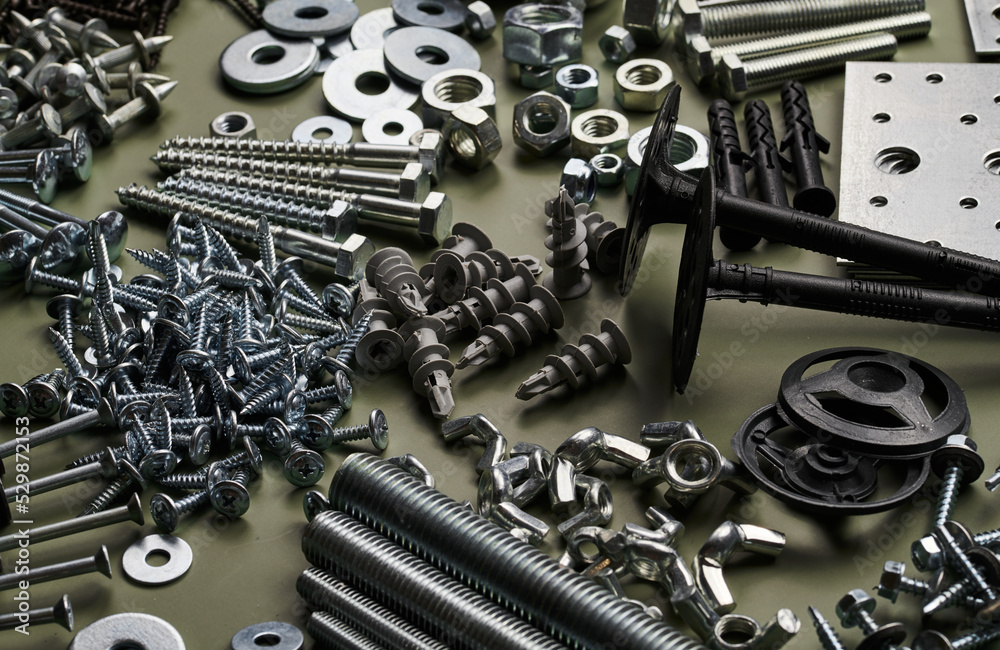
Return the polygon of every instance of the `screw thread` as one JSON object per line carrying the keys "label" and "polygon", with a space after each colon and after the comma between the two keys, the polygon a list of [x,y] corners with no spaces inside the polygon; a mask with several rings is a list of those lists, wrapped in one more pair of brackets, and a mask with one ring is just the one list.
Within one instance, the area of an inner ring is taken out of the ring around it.
{"label": "screw thread", "polygon": [[[102,449],[80,457],[72,461],[65,466],[65,469],[72,469],[93,463],[99,461],[104,457],[106,450]],[[112,453],[119,457],[126,453],[126,447],[123,445],[112,448]]]}
{"label": "screw thread", "polygon": [[361,632],[345,622],[339,617],[326,612],[318,611],[312,613],[306,623],[307,632],[324,647],[339,648],[346,650],[378,650],[383,647]]}
{"label": "screw thread", "polygon": [[702,33],[707,38],[733,37],[764,33],[787,33],[868,20],[890,15],[924,11],[925,0],[777,0],[765,3],[736,3],[705,7],[701,8]]}
{"label": "screw thread", "polygon": [[328,350],[338,345],[342,345],[345,340],[344,332],[337,332],[329,335],[316,338],[315,341],[319,346],[325,350]]}
{"label": "screw thread", "polygon": [[118,190],[119,200],[125,205],[165,215],[180,211],[200,217],[207,223],[220,230],[222,234],[241,240],[252,241],[255,228],[252,228],[250,219],[173,195],[155,191],[147,187],[131,184],[127,187],[123,187]]}
{"label": "screw thread", "polygon": [[[165,292],[148,287],[137,287],[137,285],[112,285],[112,298],[114,302],[117,302],[136,311],[155,311],[156,307],[155,300],[163,296]],[[139,288],[153,292],[160,294],[153,297],[156,294],[142,295],[134,290]]]}
{"label": "screw thread", "polygon": [[173,437],[173,431],[170,414],[161,399],[154,402],[151,415],[155,425],[154,434],[154,440],[158,449],[172,449],[174,444]]}
{"label": "screw thread", "polygon": [[66,341],[70,349],[73,349],[75,345],[75,327],[74,318],[70,307],[65,305],[60,308],[58,322],[58,330]]}
{"label": "screw thread", "polygon": [[302,298],[312,303],[322,309],[322,302],[319,297],[306,282],[298,272],[290,269],[285,269],[284,276],[298,292]]}
{"label": "screw thread", "polygon": [[83,370],[79,361],[76,357],[70,344],[58,331],[53,328],[49,328],[50,339],[57,355],[71,376],[75,377],[83,375]]}
{"label": "screw thread", "polygon": [[891,58],[896,53],[898,45],[896,38],[888,34],[872,34],[856,38],[818,46],[814,48],[789,52],[751,60],[744,63],[748,89],[752,90],[774,85],[789,79],[805,78],[842,67],[847,60],[877,60]]}
{"label": "screw thread", "polygon": [[217,370],[213,366],[207,370],[207,376],[210,390],[215,404],[221,408],[226,408],[229,402],[229,393],[227,385],[225,381]]}
{"label": "screw thread", "polygon": [[214,319],[214,311],[213,309],[214,301],[207,301],[202,304],[199,312],[194,335],[192,342],[192,349],[204,351],[208,340],[210,320]]}
{"label": "screw thread", "polygon": [[240,139],[217,137],[174,137],[160,147],[167,150],[189,150],[205,152],[220,152],[240,154],[248,154],[250,158],[273,159],[277,158],[302,162],[311,162],[340,164],[351,161],[350,148],[343,145],[312,142],[302,142],[279,140]]}
{"label": "screw thread", "polygon": [[344,407],[337,405],[329,408],[320,413],[320,417],[332,426],[336,424],[343,416],[345,412]]}
{"label": "screw thread", "polygon": [[302,230],[317,232],[321,230],[324,211],[302,203],[296,203],[272,196],[245,192],[217,185],[204,183],[185,178],[172,177],[159,184],[160,189],[229,209],[237,210],[241,212],[265,214],[277,224]]}
{"label": "screw thread", "polygon": [[1000,541],[1000,528],[982,532],[977,534],[973,538],[976,545],[985,546],[995,544]]}
{"label": "screw thread", "polygon": [[110,483],[95,497],[91,500],[77,516],[79,517],[105,511],[132,483],[131,475],[123,474]]}
{"label": "screw thread", "polygon": [[815,608],[810,606],[809,613],[813,620],[814,626],[821,645],[824,650],[846,650],[835,629]]}
{"label": "screw thread", "polygon": [[257,224],[257,230],[255,241],[259,251],[261,266],[267,275],[273,277],[277,266],[276,251],[273,236],[270,230],[270,225],[268,219],[264,217],[259,217]]}
{"label": "screw thread", "polygon": [[133,431],[142,450],[144,456],[160,448],[157,443],[155,435],[143,421],[139,420],[132,420]]}
{"label": "screw thread", "polygon": [[354,441],[359,441],[368,438],[371,432],[371,428],[365,424],[363,425],[356,425],[348,427],[342,427],[335,429],[332,433],[332,443],[336,444]]}
{"label": "screw thread", "polygon": [[958,493],[964,473],[964,469],[958,465],[952,465],[946,470],[938,496],[935,512],[934,521],[934,527],[941,525],[952,518],[953,511],[956,505]]}
{"label": "screw thread", "polygon": [[922,580],[918,580],[904,576],[900,576],[900,585],[899,590],[905,593],[918,596],[923,596],[929,591],[930,587],[929,583]]}
{"label": "screw thread", "polygon": [[323,334],[330,334],[343,331],[340,324],[334,320],[316,318],[299,314],[287,313],[282,321],[289,325],[299,328],[304,329]]}
{"label": "screw thread", "polygon": [[206,487],[207,473],[196,473],[176,473],[160,477],[156,479],[157,483],[165,487],[189,490],[202,490]]}
{"label": "screw thread", "polygon": [[977,567],[972,563],[960,547],[952,534],[943,524],[935,528],[935,537],[944,544],[946,553],[949,553],[957,570],[970,582],[973,593],[981,596],[989,602],[996,600],[996,593]]}
{"label": "screw thread", "polygon": [[41,270],[37,266],[32,270],[31,277],[32,281],[55,289],[69,293],[79,293],[81,290],[81,283],[75,279]]}
{"label": "screw thread", "polygon": [[[216,423],[214,416],[187,416],[175,418],[172,421],[173,426],[176,431],[188,431],[202,425],[212,425]],[[184,399],[182,395],[182,400]]]}
{"label": "screw thread", "polygon": [[310,566],[299,577],[295,585],[299,595],[315,609],[337,614],[350,622],[355,627],[385,646],[397,648],[405,647],[415,650],[445,650],[445,646],[391,610],[323,570]]}
{"label": "screw thread", "polygon": [[283,290],[280,293],[282,299],[287,301],[289,306],[305,314],[316,318],[325,319],[329,319],[328,313],[319,305],[303,298],[295,294]]}
{"label": "screw thread", "polygon": [[367,312],[358,322],[352,330],[349,336],[337,353],[336,359],[346,364],[351,362],[354,358],[358,344],[361,339],[368,331],[371,319],[371,312]]}
{"label": "screw thread", "polygon": [[995,640],[1000,639],[1000,626],[995,625],[987,629],[975,631],[965,636],[952,640],[952,647],[956,650],[972,650],[983,647],[988,643]]}
{"label": "screw thread", "polygon": [[950,585],[925,604],[923,610],[925,615],[927,615],[955,605],[964,600],[972,587],[970,582],[963,580],[954,583]]}
{"label": "screw thread", "polygon": [[258,412],[269,404],[281,394],[282,390],[280,386],[276,384],[270,384],[257,393],[246,401],[241,411],[241,415],[250,415]]}
{"label": "screw thread", "polygon": [[176,501],[175,505],[179,516],[182,516],[208,504],[210,501],[210,496],[207,490],[203,489],[194,494],[188,495]]}
{"label": "screw thread", "polygon": [[58,6],[77,14],[90,16],[94,18],[99,18],[109,23],[113,27],[126,28],[130,28],[138,26],[138,17],[131,14],[111,9],[94,4],[82,2],[75,0],[58,0]]}
{"label": "screw thread", "polygon": [[[369,454],[359,453],[347,458],[333,477],[329,495],[332,506],[357,518],[467,584],[474,585],[515,611],[523,612],[540,628],[567,645],[598,645],[604,642],[635,649],[672,647],[678,650],[702,650],[704,646],[664,624],[653,620],[596,583],[562,568],[552,559],[402,470]],[[499,645],[493,640],[486,645]]]}
{"label": "screw thread", "polygon": [[97,310],[91,310],[88,322],[90,326],[92,335],[91,340],[96,351],[99,355],[104,356],[108,354],[111,348],[110,336],[108,330],[107,325],[102,314]]}
{"label": "screw thread", "polygon": [[[337,200],[352,201],[353,195],[309,182],[293,182],[288,178],[300,178],[292,173],[273,174],[285,178],[270,178],[260,175],[245,174],[227,169],[216,169],[200,167],[187,167],[178,175],[182,178],[187,178],[204,183],[208,183],[241,189],[244,191],[290,198],[311,205],[328,205]],[[308,172],[305,176],[312,179],[313,172]],[[301,171],[300,167],[294,171]]]}

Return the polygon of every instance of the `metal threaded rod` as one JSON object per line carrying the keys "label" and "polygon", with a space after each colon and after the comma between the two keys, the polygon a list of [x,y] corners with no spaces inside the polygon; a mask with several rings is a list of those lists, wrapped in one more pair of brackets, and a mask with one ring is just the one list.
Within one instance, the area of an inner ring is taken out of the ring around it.
{"label": "metal threaded rod", "polygon": [[303,553],[310,562],[332,573],[420,626],[451,647],[470,649],[485,647],[531,650],[546,648],[555,650],[563,646],[522,619],[464,585],[342,512],[330,510],[318,514],[307,527],[302,540]]}
{"label": "metal threaded rod", "polygon": [[369,454],[358,453],[348,457],[332,479],[329,496],[332,506],[348,513],[404,545],[423,558],[528,619],[569,646],[579,648],[607,645],[634,649],[704,650],[704,646],[661,622],[654,621],[637,608],[615,597],[611,592],[580,575],[568,572],[552,559],[404,471]]}
{"label": "metal threaded rod", "polygon": [[306,625],[307,631],[322,647],[336,648],[340,650],[382,650],[382,646],[345,622],[340,618],[327,612],[313,612],[308,620]]}
{"label": "metal threaded rod", "polygon": [[297,592],[312,607],[338,616],[389,650],[446,650],[446,646],[377,601],[372,599],[325,571],[311,566],[301,574],[296,583]]}
{"label": "metal threaded rod", "polygon": [[768,2],[723,4],[701,8],[702,34],[708,38],[732,37],[766,33],[788,33],[867,20],[892,15],[922,11],[926,8],[924,0],[773,0]]}

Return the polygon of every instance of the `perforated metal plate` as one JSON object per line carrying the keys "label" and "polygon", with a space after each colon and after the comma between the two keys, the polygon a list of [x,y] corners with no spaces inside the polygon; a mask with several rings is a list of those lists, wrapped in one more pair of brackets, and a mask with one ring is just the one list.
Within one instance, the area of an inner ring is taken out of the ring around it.
{"label": "perforated metal plate", "polygon": [[995,55],[1000,54],[1000,4],[995,0],[965,0],[965,5],[975,50],[979,54]]}
{"label": "perforated metal plate", "polygon": [[1000,258],[1000,67],[990,64],[851,62],[846,69],[839,219],[866,227],[995,259]]}

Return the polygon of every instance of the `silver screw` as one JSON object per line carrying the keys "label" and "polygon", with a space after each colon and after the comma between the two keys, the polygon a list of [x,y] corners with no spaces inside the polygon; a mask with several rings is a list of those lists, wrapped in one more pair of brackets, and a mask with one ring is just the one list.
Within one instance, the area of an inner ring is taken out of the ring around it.
{"label": "silver screw", "polygon": [[[61,421],[55,424],[39,429],[24,437],[30,446],[34,447],[82,430],[101,424],[109,426],[114,426],[116,422],[116,416],[107,400],[102,399],[97,408],[93,409],[81,414]],[[15,454],[18,439],[12,439],[0,444],[0,458],[5,458]]]}
{"label": "silver screw", "polygon": [[259,183],[277,186],[266,193],[291,195],[314,202],[330,203],[340,197],[333,191],[361,192],[420,202],[428,196],[430,186],[428,173],[419,163],[411,162],[405,164],[400,172],[385,172],[246,157],[217,152],[182,149],[168,149],[159,151],[151,158],[163,172],[181,172],[182,177],[197,178],[206,182],[231,184],[225,181],[209,179],[227,173],[244,174],[244,189],[257,189],[248,185]]}
{"label": "silver screw", "polygon": [[[374,246],[367,238],[356,235],[351,236],[342,244],[296,230],[278,226],[271,228],[277,249],[333,268],[336,275],[352,279],[359,279],[363,274],[365,264],[374,252]],[[178,211],[193,214],[203,219],[209,225],[236,239],[253,242],[256,234],[256,220],[231,213],[132,184],[118,189],[119,200],[124,204],[169,216]]]}
{"label": "silver screw", "polygon": [[369,311],[356,323],[350,334],[334,358],[344,364],[348,364],[353,361],[358,344],[361,339],[368,331],[372,315]]}
{"label": "silver screw", "polygon": [[0,615],[0,630],[14,628],[22,624],[22,617],[26,614],[30,625],[37,625],[49,623],[58,623],[71,632],[74,624],[72,608],[68,595],[64,595],[56,604],[48,608],[32,610],[25,612],[15,612]]}
{"label": "silver screw", "polygon": [[795,32],[840,24],[857,22],[892,15],[923,11],[925,0],[826,0],[820,3],[809,0],[780,0],[776,2],[742,2],[699,7],[696,0],[678,0],[676,10],[678,17],[678,44],[683,45],[685,35],[701,34],[708,38],[724,38],[776,32]]}
{"label": "silver screw", "polygon": [[164,532],[171,533],[175,530],[184,516],[210,504],[210,489],[217,482],[224,480],[227,475],[226,471],[218,462],[210,465],[206,477],[207,484],[205,488],[175,501],[170,496],[163,493],[154,494],[150,501],[150,514],[156,526]]}
{"label": "silver screw", "polygon": [[715,74],[715,69],[725,54],[735,54],[743,60],[799,49],[807,48],[830,42],[881,32],[892,34],[899,40],[923,37],[929,33],[931,26],[931,17],[926,11],[912,13],[838,25],[809,31],[800,31],[769,37],[723,44],[712,47],[703,35],[691,36],[686,44],[685,66],[696,83],[700,84],[708,77]]}
{"label": "silver screw", "polygon": [[983,598],[988,602],[992,602],[997,599],[996,591],[984,577],[981,572],[972,562],[945,524],[941,524],[934,527],[933,535],[943,546],[942,550],[952,557],[954,568],[972,584],[972,593]]}
{"label": "silver screw", "polygon": [[133,99],[110,114],[101,114],[96,117],[95,122],[106,142],[112,141],[116,130],[126,123],[139,116],[148,113],[155,116],[160,113],[162,100],[166,98],[176,87],[178,82],[175,81],[161,84],[154,87],[145,82],[141,82],[136,86],[137,97]]}
{"label": "silver screw", "polygon": [[822,647],[826,650],[846,650],[846,647],[841,641],[835,629],[823,615],[813,606],[809,606],[808,610],[813,622]]}
{"label": "silver screw", "polygon": [[924,630],[917,635],[914,647],[920,650],[972,650],[983,647],[992,641],[1000,639],[1000,626],[994,625],[983,629],[976,630],[956,639],[949,639],[943,634],[934,630]]}
{"label": "silver screw", "polygon": [[334,429],[332,433],[332,444],[340,444],[348,442],[369,439],[377,449],[384,450],[387,446],[389,429],[385,415],[380,409],[373,409],[370,414],[368,423],[364,425],[359,425]]}
{"label": "silver screw", "polygon": [[941,526],[951,519],[956,503],[959,489],[977,480],[984,470],[984,461],[977,452],[977,445],[972,439],[962,435],[954,435],[948,437],[945,443],[931,455],[931,467],[942,480],[936,504],[933,527]]}
{"label": "silver screw", "polygon": [[56,580],[94,572],[98,572],[110,578],[112,577],[110,560],[106,546],[102,545],[99,551],[94,555],[51,565],[29,568],[25,571],[13,572],[0,576],[0,591],[16,588],[20,581],[27,581],[34,584]]}
{"label": "silver screw", "polygon": [[792,79],[803,79],[841,68],[849,60],[879,60],[890,59],[895,55],[898,45],[896,38],[888,34],[872,34],[812,48],[759,58],[744,62],[736,55],[730,54],[723,57],[718,68],[719,87],[723,97],[734,102],[740,101],[751,91],[776,85]]}
{"label": "silver screw", "polygon": [[439,181],[445,161],[445,141],[439,133],[428,133],[415,145],[389,145],[365,143],[333,144],[272,140],[256,140],[225,138],[207,138],[175,137],[160,146],[164,149],[188,149],[233,154],[242,154],[259,159],[283,160],[307,163],[336,164],[347,164],[360,167],[382,167],[403,168],[408,163],[419,162],[430,175],[433,184]]}
{"label": "silver screw", "polygon": [[129,521],[133,521],[141,526],[144,522],[141,504],[137,495],[133,495],[129,502],[125,505],[105,511],[56,523],[18,531],[18,532],[0,537],[0,551],[6,551],[18,548],[25,539],[29,540],[29,544],[38,543],[79,533],[110,525]]}
{"label": "silver screw", "polygon": [[872,615],[876,605],[875,600],[863,590],[853,589],[837,602],[836,612],[845,628],[858,627],[865,633],[866,637],[863,644],[867,647],[892,649],[896,647],[907,635],[905,627],[900,623],[891,623],[880,626]]}
{"label": "silver screw", "polygon": [[45,493],[51,491],[96,477],[107,478],[115,478],[118,474],[118,460],[109,448],[103,452],[101,460],[32,480],[25,484],[12,486],[4,490],[4,497],[8,503],[13,502],[19,494],[28,494],[32,495]]}

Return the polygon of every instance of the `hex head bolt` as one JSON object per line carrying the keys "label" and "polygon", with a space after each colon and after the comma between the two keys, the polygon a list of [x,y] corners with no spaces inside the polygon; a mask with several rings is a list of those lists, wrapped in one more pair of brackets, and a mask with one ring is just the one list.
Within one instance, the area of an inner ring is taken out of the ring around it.
{"label": "hex head bolt", "polygon": [[843,69],[847,61],[864,61],[887,60],[893,58],[898,48],[897,38],[889,34],[876,33],[818,46],[805,50],[777,54],[744,61],[734,54],[727,54],[722,58],[718,67],[718,81],[721,94],[727,99],[734,102],[742,101],[748,94],[758,90],[775,86],[789,80],[816,77]]}
{"label": "hex head bolt", "polygon": [[845,628],[858,627],[866,634],[865,638],[858,646],[858,650],[879,650],[902,643],[907,634],[905,628],[901,623],[895,622],[880,626],[871,615],[876,606],[876,601],[863,590],[853,589],[838,601],[836,608],[837,615]]}
{"label": "hex head bolt", "polygon": [[151,55],[161,51],[167,44],[173,40],[173,36],[167,35],[155,36],[148,38],[143,37],[138,31],[132,31],[133,43],[103,52],[97,56],[93,57],[93,66],[108,70],[133,61],[139,61],[144,69],[149,69],[151,65]]}
{"label": "hex head bolt", "polygon": [[786,151],[790,153],[798,188],[793,199],[793,205],[796,209],[826,217],[831,216],[836,208],[837,201],[833,191],[825,185],[819,157],[821,153],[829,153],[830,145],[829,140],[817,134],[806,90],[803,84],[797,81],[788,81],[782,86],[781,95],[784,117],[785,133],[781,142],[781,151]]}
{"label": "hex head bolt", "polygon": [[[399,468],[365,453],[348,457],[333,477],[329,494],[332,507],[354,515],[390,538],[404,543],[420,557],[467,584],[477,585],[515,611],[525,612],[538,627],[567,645],[594,646],[610,643],[634,649],[671,647],[680,650],[701,650],[703,646],[666,625],[648,618],[641,610],[623,602],[600,585],[580,575],[565,570],[555,561]],[[351,548],[368,548],[367,543],[351,545]]]}
{"label": "hex head bolt", "polygon": [[540,630],[401,547],[342,512],[330,510],[319,514],[309,523],[303,536],[302,547],[307,560],[350,584],[368,596],[377,598],[390,609],[400,613],[407,619],[420,621],[422,628],[437,638],[447,638],[450,646],[458,648],[488,647],[521,648],[558,648],[560,644]]}
{"label": "hex head bolt", "polygon": [[460,369],[470,365],[480,365],[494,358],[501,353],[511,358],[517,351],[516,344],[530,345],[541,335],[553,329],[559,329],[564,323],[564,314],[558,301],[548,289],[537,284],[529,289],[529,301],[514,303],[508,312],[496,316],[491,324],[482,328],[476,340],[463,350],[462,356],[455,366]]}
{"label": "hex head bolt", "polygon": [[54,6],[47,10],[44,16],[45,20],[58,28],[77,41],[83,51],[89,51],[94,48],[102,48],[106,49],[119,47],[118,43],[108,33],[109,28],[106,22],[98,18],[93,18],[84,23],[80,23],[69,19],[62,8]]}
{"label": "hex head bolt", "polygon": [[839,279],[728,263],[712,258],[712,235],[717,194],[712,173],[705,173],[694,195],[695,206],[691,223],[686,230],[674,313],[673,346],[674,381],[678,392],[684,392],[696,355],[697,342],[707,300],[730,299],[768,304],[775,303],[793,307],[910,321],[940,323],[944,314],[948,315],[947,325],[992,331],[1000,330],[996,315],[1000,306],[997,299],[973,294],[916,288],[886,283]]}
{"label": "hex head bolt", "polygon": [[403,356],[407,362],[413,390],[427,398],[430,403],[432,415],[442,419],[449,417],[454,410],[455,406],[450,377],[454,374],[455,366],[448,358],[450,352],[448,346],[443,343],[446,331],[445,323],[430,316],[408,320],[399,328],[398,333],[404,341]]}
{"label": "hex head bolt", "polygon": [[346,144],[334,144],[270,140],[250,140],[244,139],[175,137],[161,145],[161,149],[187,149],[228,154],[244,155],[265,160],[283,160],[303,163],[346,164],[358,167],[379,167],[402,168],[409,162],[419,162],[430,176],[432,183],[436,184],[440,179],[445,162],[446,142],[440,133],[429,133],[422,136],[417,145],[397,145],[362,143]]}
{"label": "hex head bolt", "polygon": [[876,589],[879,596],[886,598],[895,603],[900,593],[907,593],[921,598],[933,592],[932,586],[929,582],[913,579],[904,575],[906,563],[894,561],[886,561]]}
{"label": "hex head bolt", "polygon": [[773,205],[788,207],[783,170],[790,169],[791,162],[779,152],[770,111],[766,103],[761,100],[754,100],[747,103],[744,108],[744,120],[756,182],[757,192],[761,201]]}
{"label": "hex head bolt", "polygon": [[[719,99],[712,102],[708,110],[708,117],[713,167],[719,188],[737,196],[745,197],[748,195],[745,173],[749,159],[741,148],[737,126],[731,105],[725,99]],[[759,243],[760,235],[725,227],[720,227],[719,232],[720,241],[731,250],[743,251],[751,249]]]}
{"label": "hex head bolt", "polygon": [[69,596],[65,595],[51,607],[20,612],[0,614],[0,630],[16,628],[24,623],[22,617],[26,616],[31,626],[51,623],[56,623],[73,632],[74,623],[73,614]]}
{"label": "hex head bolt", "polygon": [[814,626],[821,645],[824,650],[847,650],[845,645],[841,641],[835,629],[823,615],[814,606],[809,606],[808,611],[813,621]]}
{"label": "hex head bolt", "polygon": [[38,543],[79,533],[110,525],[131,521],[141,526],[144,522],[141,504],[137,495],[133,495],[126,505],[110,509],[106,511],[29,529],[21,530],[15,533],[0,537],[0,551],[6,551],[18,548],[23,540],[27,539],[29,544]]}
{"label": "hex head bolt", "polygon": [[426,170],[417,162],[409,162],[398,172],[387,172],[280,161],[226,155],[221,153],[171,149],[158,151],[151,159],[164,171],[176,172],[180,178],[235,187],[249,191],[291,198],[312,205],[331,203],[336,200],[346,200],[353,193],[378,195],[401,200],[421,202],[430,195],[430,179]]}
{"label": "hex head bolt", "polygon": [[[274,225],[271,230],[277,249],[332,268],[337,276],[349,279],[361,278],[365,264],[374,252],[374,246],[367,238],[352,234],[343,244],[292,229]],[[179,211],[198,216],[208,225],[237,240],[253,242],[256,236],[256,219],[245,217],[132,184],[118,189],[119,200],[124,204],[166,216]]]}
{"label": "hex head bolt", "polygon": [[409,648],[413,650],[446,650],[446,646],[413,624],[372,598],[326,571],[315,567],[308,567],[296,580],[296,590],[312,609],[333,614],[347,621],[354,627],[385,647],[394,649]]}
{"label": "hex head bolt", "polygon": [[543,368],[523,382],[515,392],[517,399],[526,400],[566,384],[574,391],[582,385],[584,377],[596,382],[598,375],[598,369],[602,366],[610,364],[628,364],[631,360],[631,349],[620,327],[610,319],[604,319],[601,323],[601,334],[585,334],[581,337],[578,345],[568,344],[563,347],[559,355],[549,355],[546,359]]}
{"label": "hex head bolt", "polygon": [[862,0],[833,0],[817,5],[809,0],[790,0],[773,5],[748,2],[715,6],[698,6],[697,0],[678,0],[676,11],[678,15],[678,46],[684,45],[684,35],[700,34],[709,39],[744,36],[780,31],[788,33],[873,19],[892,15],[923,11],[924,0],[887,0],[873,4]]}
{"label": "hex head bolt", "polygon": [[[88,428],[102,424],[111,427],[116,426],[117,420],[116,415],[111,406],[106,399],[101,399],[97,407],[82,414],[62,420],[59,422],[32,432],[21,440],[33,447],[61,438],[72,433],[82,431]],[[0,443],[0,458],[10,457],[16,452],[18,438]]]}
{"label": "hex head bolt", "polygon": [[8,503],[15,501],[18,494],[25,494],[34,495],[48,492],[94,478],[115,479],[118,475],[118,460],[116,456],[110,449],[106,449],[100,460],[67,470],[29,481],[28,483],[10,487],[4,490],[4,497]]}
{"label": "hex head bolt", "polygon": [[545,262],[553,271],[543,280],[543,284],[558,300],[564,300],[578,298],[588,293],[592,285],[586,261],[587,253],[586,235],[588,230],[575,211],[576,205],[565,187],[560,187],[558,197],[546,202],[545,212],[551,221],[551,233],[545,240],[545,247],[551,251],[546,257]]}
{"label": "hex head bolt", "polygon": [[974,482],[982,475],[985,466],[982,457],[978,454],[976,442],[964,435],[954,435],[948,437],[944,445],[935,450],[931,456],[931,468],[942,481],[938,495],[934,514],[933,529],[952,519],[959,489]]}
{"label": "hex head bolt", "polygon": [[20,581],[28,581],[32,584],[47,582],[97,572],[111,579],[112,573],[107,547],[102,545],[94,555],[46,566],[30,567],[25,571],[17,573],[12,572],[4,575],[0,575],[0,591],[17,588]]}
{"label": "hex head bolt", "polygon": [[154,117],[160,115],[162,102],[176,87],[178,82],[175,81],[154,86],[144,82],[140,82],[135,90],[138,96],[109,114],[98,114],[94,120],[104,139],[103,142],[108,143],[114,139],[116,131],[125,124],[142,115],[147,114]]}

